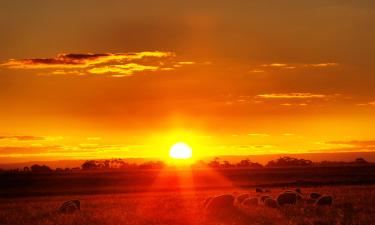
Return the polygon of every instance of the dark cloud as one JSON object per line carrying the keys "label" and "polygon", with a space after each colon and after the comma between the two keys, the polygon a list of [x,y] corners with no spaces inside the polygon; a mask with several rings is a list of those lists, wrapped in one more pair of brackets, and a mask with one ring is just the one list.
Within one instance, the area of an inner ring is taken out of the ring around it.
{"label": "dark cloud", "polygon": [[105,74],[115,77],[129,76],[141,72],[147,71],[151,72],[156,71],[168,71],[173,70],[182,66],[195,64],[189,60],[180,62],[172,60],[175,56],[175,54],[171,52],[153,51],[143,51],[145,52],[125,53],[109,53],[93,54],[89,53],[85,54],[77,54],[73,53],[65,54],[60,54],[53,58],[40,58],[18,59],[11,59],[0,65],[0,67],[11,69],[35,69],[44,70],[53,69],[56,71],[49,71],[45,74],[60,75],[70,74],[74,75]]}

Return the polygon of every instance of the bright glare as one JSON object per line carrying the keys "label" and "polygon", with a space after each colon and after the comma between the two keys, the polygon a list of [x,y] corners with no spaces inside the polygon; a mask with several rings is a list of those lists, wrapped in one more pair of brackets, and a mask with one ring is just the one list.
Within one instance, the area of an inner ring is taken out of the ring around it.
{"label": "bright glare", "polygon": [[169,154],[171,158],[178,159],[187,159],[192,157],[192,150],[187,144],[183,143],[175,143],[170,149],[170,150]]}

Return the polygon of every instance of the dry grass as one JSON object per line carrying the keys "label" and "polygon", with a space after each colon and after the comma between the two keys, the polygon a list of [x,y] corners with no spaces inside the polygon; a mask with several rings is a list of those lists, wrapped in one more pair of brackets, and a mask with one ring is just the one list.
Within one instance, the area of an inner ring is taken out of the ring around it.
{"label": "dry grass", "polygon": [[[242,209],[243,214],[227,220],[217,217],[206,217],[202,203],[206,197],[220,192],[209,192],[201,191],[197,193],[191,192],[158,193],[103,195],[61,196],[24,198],[1,200],[0,205],[0,225],[97,225],[144,225],[148,224],[153,225],[206,224],[247,224],[270,225],[355,225],[370,225],[375,224],[375,191],[373,186],[338,186],[336,187],[329,187],[301,189],[305,192],[315,191],[334,195],[336,200],[332,207],[316,208],[310,205],[301,205],[286,207],[279,209],[271,209],[259,206]],[[71,214],[60,214],[56,210],[62,202],[70,199],[80,199],[82,203],[82,211]],[[271,194],[275,195],[281,190],[273,189]]]}

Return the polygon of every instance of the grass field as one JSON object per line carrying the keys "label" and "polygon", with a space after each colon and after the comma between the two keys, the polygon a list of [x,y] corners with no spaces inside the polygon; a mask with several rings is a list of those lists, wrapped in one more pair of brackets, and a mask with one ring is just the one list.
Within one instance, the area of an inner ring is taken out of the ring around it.
{"label": "grass field", "polygon": [[[26,186],[13,189],[13,195],[8,195],[11,193],[10,184],[6,185],[2,184],[2,198],[0,202],[0,225],[29,225],[34,224],[47,225],[51,224],[88,225],[145,224],[175,225],[182,224],[227,224],[296,225],[370,225],[375,224],[375,187],[369,184],[363,185],[338,184],[309,187],[302,187],[302,192],[306,195],[312,191],[332,195],[335,200],[333,205],[329,207],[316,207],[306,204],[300,204],[292,206],[285,206],[277,209],[267,208],[262,205],[247,207],[241,207],[239,216],[228,219],[224,219],[219,216],[207,216],[203,204],[204,200],[210,196],[227,193],[237,194],[242,193],[249,193],[254,196],[258,195],[250,184],[257,183],[255,177],[262,178],[263,183],[267,178],[270,184],[281,182],[290,182],[300,178],[292,173],[288,176],[285,171],[273,180],[264,171],[261,176],[259,171],[244,171],[236,173],[232,171],[211,172],[204,176],[201,172],[199,177],[190,176],[188,171],[161,172],[161,173],[143,171],[152,179],[152,184],[148,185],[148,181],[127,182],[128,186],[120,182],[117,187],[112,187],[115,183],[108,182],[104,185],[93,186],[91,190],[99,189],[108,191],[108,193],[89,193],[84,191],[84,186],[74,191],[78,186],[72,185],[71,189],[62,195],[61,190],[47,194],[40,194],[45,190],[54,187],[55,175],[50,175],[49,185],[40,190],[36,190],[36,187],[25,181]],[[81,211],[70,214],[63,214],[56,211],[63,201],[78,198],[81,202]],[[270,195],[275,196],[286,188],[277,186],[270,188]],[[330,174],[331,181],[345,180],[344,174],[334,176]],[[113,190],[118,190],[123,188],[128,191],[113,193],[109,193]],[[84,175],[80,174],[81,184],[85,183]],[[251,183],[244,182],[251,178],[251,173],[254,179]],[[28,195],[19,191],[29,189]],[[142,186],[142,191],[133,191]],[[367,173],[371,175],[373,171],[368,169]],[[228,178],[229,175],[224,173],[231,173],[232,179]],[[43,185],[48,183],[45,176]],[[18,177],[18,185],[23,182]],[[207,188],[203,187],[208,184],[213,184]],[[248,185],[233,185],[242,183]],[[160,188],[165,186],[165,190]]]}

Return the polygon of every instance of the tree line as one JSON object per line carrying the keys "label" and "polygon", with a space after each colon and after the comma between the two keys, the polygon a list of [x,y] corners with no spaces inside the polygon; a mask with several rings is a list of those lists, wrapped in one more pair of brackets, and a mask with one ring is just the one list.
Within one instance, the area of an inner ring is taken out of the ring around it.
{"label": "tree line", "polygon": [[[329,166],[352,166],[375,165],[375,163],[371,163],[362,158],[357,158],[353,161],[349,162],[339,161],[329,161],[313,162],[310,160],[294,158],[294,157],[285,156],[268,162],[264,165],[254,162],[247,158],[236,163],[230,162],[227,160],[221,160],[217,157],[208,162],[200,160],[190,166],[194,168],[208,168],[206,167],[217,169],[243,168],[256,169],[264,168],[297,167],[307,167],[316,166],[320,167]],[[64,172],[87,171],[95,170],[136,169],[164,169],[167,165],[162,161],[150,161],[142,163],[131,163],[127,162],[122,159],[108,159],[104,160],[86,160],[80,167],[66,168],[59,168],[53,169],[48,166],[35,164],[29,167],[25,167],[20,169],[2,170],[0,168],[0,172],[21,173],[41,173]]]}

